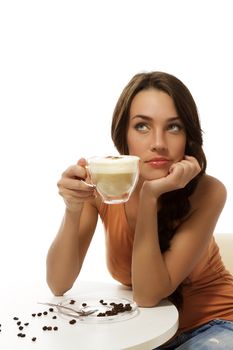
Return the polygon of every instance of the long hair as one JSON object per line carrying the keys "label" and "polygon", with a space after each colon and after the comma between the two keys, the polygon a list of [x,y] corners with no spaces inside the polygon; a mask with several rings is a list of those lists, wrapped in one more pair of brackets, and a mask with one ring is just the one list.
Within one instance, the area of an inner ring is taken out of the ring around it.
{"label": "long hair", "polygon": [[[114,144],[120,154],[129,154],[127,142],[127,134],[129,119],[130,106],[135,95],[141,91],[153,88],[165,92],[173,99],[177,113],[183,123],[186,134],[186,139],[185,154],[193,156],[198,160],[202,171],[182,189],[181,189],[162,194],[160,200],[161,207],[158,213],[158,231],[160,247],[162,253],[169,249],[171,240],[175,233],[177,228],[183,220],[187,217],[190,212],[190,204],[189,197],[194,191],[201,177],[205,173],[206,167],[206,158],[202,147],[203,143],[202,132],[196,104],[188,88],[178,79],[174,76],[170,74],[162,72],[137,73],[129,82],[123,90],[114,109],[112,121],[112,127],[111,131]],[[169,298],[180,308],[182,304],[182,283]]]}

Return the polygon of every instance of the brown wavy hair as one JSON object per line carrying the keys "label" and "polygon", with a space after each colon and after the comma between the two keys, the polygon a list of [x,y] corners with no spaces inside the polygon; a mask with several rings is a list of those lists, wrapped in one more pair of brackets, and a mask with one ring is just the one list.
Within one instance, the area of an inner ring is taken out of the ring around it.
{"label": "brown wavy hair", "polygon": [[[172,75],[164,72],[157,72],[140,73],[135,75],[129,82],[123,90],[116,105],[113,113],[111,133],[114,144],[120,154],[129,154],[127,142],[127,136],[130,106],[135,95],[141,91],[153,88],[165,92],[173,99],[177,113],[183,123],[186,134],[186,141],[185,154],[193,156],[197,159],[201,167],[201,172],[182,189],[176,190],[163,194],[160,198],[161,207],[158,213],[158,231],[160,247],[162,253],[169,249],[171,240],[175,233],[177,228],[181,223],[189,214],[191,209],[189,198],[194,191],[201,177],[205,172],[207,163],[205,155],[202,147],[203,143],[202,131],[199,118],[196,104],[189,90],[179,79]],[[182,283],[172,294],[170,298],[178,307],[182,307]]]}

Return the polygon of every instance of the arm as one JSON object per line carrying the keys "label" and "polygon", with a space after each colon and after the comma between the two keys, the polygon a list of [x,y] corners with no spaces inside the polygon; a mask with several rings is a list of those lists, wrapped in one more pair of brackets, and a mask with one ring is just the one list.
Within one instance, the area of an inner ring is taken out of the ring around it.
{"label": "arm", "polygon": [[[139,305],[146,306],[154,306],[163,298],[168,297],[190,273],[204,252],[213,233],[218,218],[225,203],[226,193],[224,186],[217,180],[204,175],[191,199],[192,212],[190,216],[181,224],[171,242],[170,249],[162,254],[159,246],[157,224],[157,209],[159,196],[167,190],[183,187],[187,183],[194,177],[198,169],[192,157],[188,157],[186,161],[182,161],[182,167],[178,164],[174,166],[174,170],[166,178],[145,182],[141,190],[135,234],[132,263],[132,279],[134,298]],[[193,166],[196,171],[192,171]]]}
{"label": "arm", "polygon": [[79,180],[86,179],[85,161],[82,158],[77,165],[71,167],[64,172],[61,179],[58,183],[59,191],[64,199],[66,206],[66,210],[59,230],[48,252],[47,259],[47,282],[50,288],[55,295],[62,295],[71,288],[81,269],[83,261],[95,230],[98,217],[98,212],[94,204],[94,190]]}

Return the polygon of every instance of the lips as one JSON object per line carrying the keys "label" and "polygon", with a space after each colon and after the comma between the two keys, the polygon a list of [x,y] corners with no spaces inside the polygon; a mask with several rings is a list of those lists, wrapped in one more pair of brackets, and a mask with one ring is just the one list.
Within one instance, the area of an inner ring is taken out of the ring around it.
{"label": "lips", "polygon": [[160,167],[167,166],[170,162],[170,160],[166,158],[161,157],[157,157],[152,159],[151,159],[145,162],[146,163],[154,167]]}

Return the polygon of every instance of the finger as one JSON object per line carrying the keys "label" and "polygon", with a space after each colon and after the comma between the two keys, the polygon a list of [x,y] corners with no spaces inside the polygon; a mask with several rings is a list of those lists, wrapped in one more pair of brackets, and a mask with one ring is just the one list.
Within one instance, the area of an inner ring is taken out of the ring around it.
{"label": "finger", "polygon": [[183,160],[180,162],[176,164],[181,164],[183,166],[187,168],[192,168],[197,165],[192,162],[188,160]]}
{"label": "finger", "polygon": [[196,158],[194,156],[186,155],[185,154],[184,159],[191,160],[196,160]]}
{"label": "finger", "polygon": [[61,188],[73,190],[80,191],[93,192],[94,189],[95,188],[90,185],[81,180],[81,181],[76,179],[70,178],[62,178],[57,184],[59,188]]}
{"label": "finger", "polygon": [[185,156],[185,159],[182,161],[189,164],[194,168],[197,173],[201,171],[201,167],[198,161],[195,157],[191,156]]}
{"label": "finger", "polygon": [[199,164],[196,158],[192,156],[185,155],[184,160],[188,161],[194,164],[198,164],[199,166]]}
{"label": "finger", "polygon": [[80,158],[77,163],[77,165],[79,165],[83,167],[85,167],[87,164],[87,160],[84,158]]}
{"label": "finger", "polygon": [[169,171],[169,173],[179,172],[183,172],[184,170],[184,165],[182,165],[182,162],[176,162],[178,163],[173,163],[170,168]]}
{"label": "finger", "polygon": [[62,175],[62,177],[67,177],[71,178],[84,179],[87,177],[87,172],[85,168],[85,167],[78,165],[73,165],[66,169],[66,170]]}
{"label": "finger", "polygon": [[71,202],[74,201],[82,200],[87,199],[92,199],[96,197],[95,191],[91,192],[77,191],[66,189],[61,189],[59,192],[60,195],[66,200]]}

